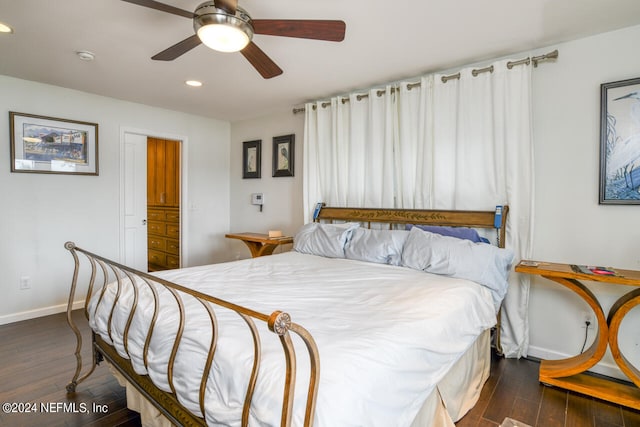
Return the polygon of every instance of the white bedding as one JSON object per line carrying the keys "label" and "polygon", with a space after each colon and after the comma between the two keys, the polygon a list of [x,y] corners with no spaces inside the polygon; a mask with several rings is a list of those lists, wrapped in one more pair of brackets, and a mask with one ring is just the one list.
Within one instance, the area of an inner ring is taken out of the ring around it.
{"label": "white bedding", "polygon": [[[407,268],[343,259],[332,259],[292,252],[282,254],[229,263],[163,272],[160,276],[172,281],[267,314],[279,309],[289,313],[293,321],[303,326],[314,336],[320,352],[320,381],[315,426],[409,426],[426,398],[455,362],[483,331],[496,323],[495,311],[490,290],[471,281],[438,276]],[[208,382],[206,420],[211,425],[238,425],[252,358],[250,340],[243,321],[226,309],[217,310],[220,335],[212,376],[217,378]],[[152,310],[148,292],[143,286],[138,309],[129,333],[128,349],[136,372],[149,375],[159,388],[169,391],[166,366],[178,321],[171,295],[163,291],[163,305],[149,350],[149,373],[144,368],[141,353]],[[200,303],[185,297],[187,327],[176,358],[174,381],[179,401],[199,415],[198,388],[210,337],[208,316]],[[259,328],[263,339],[263,362],[251,413],[250,425],[279,425],[283,385],[274,370],[285,367],[279,340],[265,328]],[[126,358],[121,336],[128,314],[132,292],[124,288],[112,324],[115,348]],[[106,324],[115,289],[105,295],[90,323],[93,329],[109,342]],[[294,339],[298,348],[298,394],[306,393],[308,369],[301,342]],[[298,400],[294,405],[293,425],[302,425],[305,401]],[[247,366],[243,374],[220,377],[220,373],[239,366]],[[93,313],[97,299],[93,297],[89,312]]]}

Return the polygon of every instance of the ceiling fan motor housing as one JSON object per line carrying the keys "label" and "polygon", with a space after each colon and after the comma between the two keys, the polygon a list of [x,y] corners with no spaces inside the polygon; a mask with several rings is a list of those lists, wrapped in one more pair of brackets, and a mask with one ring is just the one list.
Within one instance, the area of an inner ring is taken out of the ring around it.
{"label": "ceiling fan motor housing", "polygon": [[251,18],[245,10],[238,6],[234,15],[216,7],[213,1],[208,1],[199,5],[194,12],[193,24],[196,34],[199,29],[207,25],[224,25],[237,28],[244,32],[248,36],[249,41],[253,39],[254,31]]}

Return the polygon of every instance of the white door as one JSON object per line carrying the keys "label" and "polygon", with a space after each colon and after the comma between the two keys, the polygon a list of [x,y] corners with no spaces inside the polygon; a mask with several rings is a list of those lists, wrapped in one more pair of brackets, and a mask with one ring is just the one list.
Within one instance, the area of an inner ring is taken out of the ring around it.
{"label": "white door", "polygon": [[124,223],[122,253],[122,262],[126,265],[145,272],[148,268],[147,255],[147,194],[147,135],[124,133],[123,143],[122,170],[123,177],[122,190],[122,199]]}

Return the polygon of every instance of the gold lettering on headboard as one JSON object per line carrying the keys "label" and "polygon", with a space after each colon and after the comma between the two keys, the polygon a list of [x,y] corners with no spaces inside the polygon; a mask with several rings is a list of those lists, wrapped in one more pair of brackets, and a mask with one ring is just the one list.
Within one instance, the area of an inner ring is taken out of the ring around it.
{"label": "gold lettering on headboard", "polygon": [[391,219],[398,220],[423,220],[427,219],[440,221],[447,220],[446,216],[437,212],[424,213],[407,211],[402,212],[391,210],[380,210],[373,213],[369,211],[361,211],[355,210],[354,213],[358,218],[368,219],[372,221],[379,219],[382,221]]}
{"label": "gold lettering on headboard", "polygon": [[370,222],[382,222],[395,221],[400,222],[421,221],[447,221],[448,217],[441,212],[433,212],[410,210],[378,209],[340,208],[340,214],[334,216],[329,213],[328,217],[339,218],[347,218],[350,220],[360,220]]}

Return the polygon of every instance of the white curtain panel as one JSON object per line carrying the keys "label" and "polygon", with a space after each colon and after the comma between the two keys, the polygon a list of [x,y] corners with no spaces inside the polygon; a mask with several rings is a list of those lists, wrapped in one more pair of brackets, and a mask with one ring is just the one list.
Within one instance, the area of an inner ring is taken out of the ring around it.
{"label": "white curtain panel", "polygon": [[[333,98],[328,106],[320,102],[305,105],[304,189],[305,222],[309,221],[315,203],[322,201],[332,206],[381,207],[492,210],[497,204],[508,204],[510,208],[508,221],[506,246],[514,250],[517,259],[531,257],[533,228],[533,152],[531,122],[531,69],[527,66],[518,66],[509,70],[506,60],[493,63],[493,72],[473,74],[473,68],[461,70],[459,79],[450,79],[443,83],[441,74],[421,77],[420,85],[404,82],[396,86],[370,90],[366,97],[353,93],[345,103],[342,98]],[[529,279],[512,272],[509,289],[502,308],[502,349],[506,357],[525,357],[528,345],[528,330],[527,313],[529,289]]]}
{"label": "white curtain panel", "polygon": [[[506,246],[514,250],[517,260],[531,256],[533,232],[533,142],[531,124],[531,67],[518,65],[509,71],[506,60],[493,63],[493,72],[478,73],[475,77],[471,68],[461,70],[459,79],[442,80],[441,75],[434,76],[433,104],[433,182],[432,207],[440,209],[490,209],[496,204],[508,204],[510,208],[508,220]],[[501,328],[502,348],[506,357],[520,357],[526,355],[529,334],[527,316],[529,289],[529,278],[512,272],[509,290],[503,303]]]}
{"label": "white curtain panel", "polygon": [[419,85],[408,83],[401,83],[398,88],[397,119],[397,139],[394,146],[395,158],[397,207],[411,209],[431,208],[433,204],[433,147],[433,76],[426,76],[421,78]]}
{"label": "white curtain panel", "polygon": [[305,124],[303,169],[304,193],[304,205],[312,209],[305,209],[305,223],[309,221],[314,205],[320,200],[331,206],[376,207],[394,208],[394,180],[388,178],[394,174],[393,144],[394,140],[394,98],[391,85],[385,90],[372,89],[364,98],[361,93],[352,95],[345,101],[341,98],[331,98],[330,106],[322,103],[308,104],[305,109]]}

